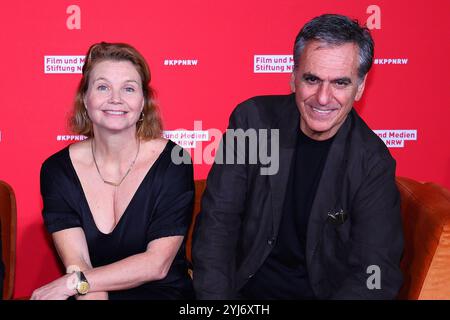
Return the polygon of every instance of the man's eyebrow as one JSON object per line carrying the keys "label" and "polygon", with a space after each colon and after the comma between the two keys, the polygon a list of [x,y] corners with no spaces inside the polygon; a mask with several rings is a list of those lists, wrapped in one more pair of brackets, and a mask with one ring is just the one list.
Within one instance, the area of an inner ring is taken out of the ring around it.
{"label": "man's eyebrow", "polygon": [[332,80],[331,82],[334,83],[340,82],[344,82],[348,84],[351,84],[352,82],[352,80],[348,77],[340,77],[342,78],[337,78]]}
{"label": "man's eyebrow", "polygon": [[307,72],[303,74],[302,77],[304,79],[309,78],[307,77],[312,77],[316,78],[321,81],[323,80],[319,77],[309,72]]}
{"label": "man's eyebrow", "polygon": [[[347,77],[340,77],[332,80],[329,82],[335,83],[340,82],[344,82],[349,84],[353,83],[352,82],[351,78]],[[309,72],[307,72],[302,75],[303,80],[304,79],[308,79],[306,78],[311,77],[318,79],[319,81],[323,81],[323,79],[322,79],[316,75],[313,74]]]}

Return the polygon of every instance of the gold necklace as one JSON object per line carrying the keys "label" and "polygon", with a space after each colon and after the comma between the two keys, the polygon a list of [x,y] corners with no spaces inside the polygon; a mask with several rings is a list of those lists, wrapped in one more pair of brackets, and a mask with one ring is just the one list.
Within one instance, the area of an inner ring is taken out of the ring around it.
{"label": "gold necklace", "polygon": [[99,169],[95,156],[94,150],[93,139],[91,141],[91,147],[92,155],[94,162],[95,166],[100,177],[103,181],[106,184],[111,185],[117,187],[122,183],[129,173],[134,165],[137,159],[139,153],[140,147],[140,139],[138,142],[138,147],[135,158],[134,159],[125,174],[118,183],[115,183],[104,179]]}

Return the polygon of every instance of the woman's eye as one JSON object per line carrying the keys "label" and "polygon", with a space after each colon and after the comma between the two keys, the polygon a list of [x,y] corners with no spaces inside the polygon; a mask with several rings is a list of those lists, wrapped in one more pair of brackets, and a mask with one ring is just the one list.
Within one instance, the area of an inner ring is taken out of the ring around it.
{"label": "woman's eye", "polygon": [[98,91],[107,91],[108,89],[108,87],[104,85],[99,85],[97,88]]}
{"label": "woman's eye", "polygon": [[132,93],[136,91],[135,88],[131,87],[126,87],[125,90],[127,92]]}

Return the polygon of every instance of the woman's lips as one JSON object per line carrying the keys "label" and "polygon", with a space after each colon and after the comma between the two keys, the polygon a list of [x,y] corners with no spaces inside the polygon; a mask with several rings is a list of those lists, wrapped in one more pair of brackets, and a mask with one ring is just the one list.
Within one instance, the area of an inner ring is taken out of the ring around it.
{"label": "woman's lips", "polygon": [[124,115],[128,112],[124,111],[110,110],[103,110],[103,112],[109,115]]}

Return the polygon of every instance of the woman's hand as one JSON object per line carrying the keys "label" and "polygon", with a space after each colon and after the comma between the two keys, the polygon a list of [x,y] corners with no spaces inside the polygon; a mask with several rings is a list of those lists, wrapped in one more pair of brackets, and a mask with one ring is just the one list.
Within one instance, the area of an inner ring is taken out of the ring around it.
{"label": "woman's hand", "polygon": [[31,297],[31,300],[65,300],[72,296],[77,294],[76,286],[78,279],[75,273],[70,273],[72,274],[67,274],[35,290],[34,291]]}

